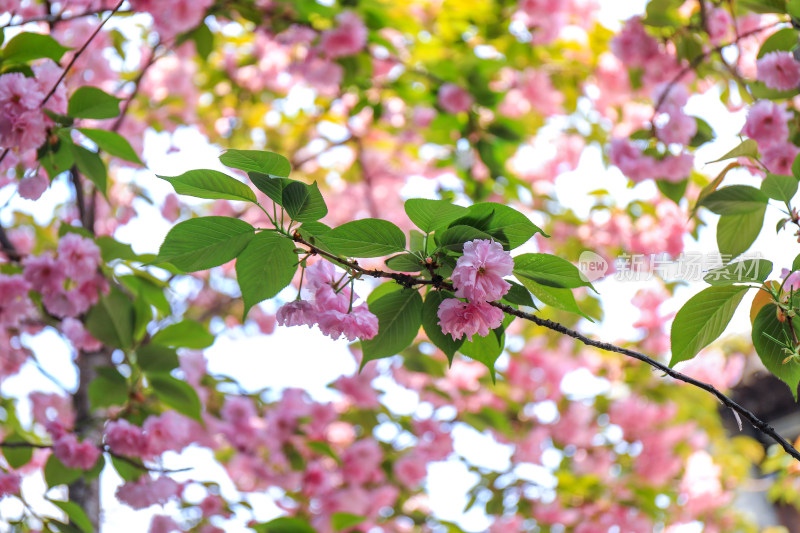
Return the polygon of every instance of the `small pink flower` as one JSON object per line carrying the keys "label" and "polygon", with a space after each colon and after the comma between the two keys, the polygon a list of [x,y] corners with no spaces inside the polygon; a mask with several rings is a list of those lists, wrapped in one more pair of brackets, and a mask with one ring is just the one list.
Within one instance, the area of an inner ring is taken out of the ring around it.
{"label": "small pink flower", "polygon": [[148,440],[141,428],[130,423],[124,419],[108,422],[105,431],[105,442],[113,452],[121,455],[135,457],[142,457],[148,455]]}
{"label": "small pink flower", "polygon": [[68,233],[60,239],[57,249],[58,253],[58,260],[66,275],[70,278],[77,281],[85,281],[95,276],[97,268],[101,261],[100,249],[92,240],[83,237],[75,233]]}
{"label": "small pink flower", "polygon": [[671,182],[680,182],[689,176],[693,168],[694,156],[686,151],[678,155],[668,155],[663,159],[656,163],[657,174],[660,179],[664,179]]}
{"label": "small pink flower", "polygon": [[67,467],[85,470],[90,470],[95,464],[100,454],[100,450],[92,443],[88,441],[79,442],[74,434],[67,433],[54,441],[53,446],[53,451],[56,457]]}
{"label": "small pink flower", "polygon": [[81,321],[67,316],[62,322],[61,329],[64,334],[77,350],[91,353],[100,350],[102,344],[89,333],[84,327]]}
{"label": "small pink flower", "polygon": [[795,272],[790,274],[790,270],[783,267],[781,274],[781,278],[784,278],[783,287],[783,291],[787,293],[791,291],[796,292],[800,292],[800,272]]}
{"label": "small pink flower", "polygon": [[395,476],[400,483],[408,488],[415,488],[424,480],[427,475],[427,466],[426,461],[412,452],[406,455],[395,462],[393,466],[393,471]]}
{"label": "small pink flower", "polygon": [[741,133],[756,141],[762,150],[770,146],[786,141],[789,134],[788,122],[792,119],[792,114],[786,110],[784,106],[768,100],[759,100],[749,108],[745,124]]}
{"label": "small pink flower", "polygon": [[667,123],[657,126],[656,133],[660,140],[668,144],[675,143],[684,145],[688,144],[697,131],[697,123],[694,118],[685,114],[680,108],[673,106],[662,106],[661,110],[668,115],[669,119]]}
{"label": "small pink flower", "polygon": [[658,41],[647,33],[644,29],[639,17],[634,17],[627,21],[623,30],[612,39],[610,44],[611,52],[630,68],[635,68],[644,66],[651,58],[659,53],[659,48]]}
{"label": "small pink flower", "polygon": [[0,499],[6,496],[13,495],[18,495],[20,491],[20,484],[21,480],[18,474],[10,472],[8,473],[0,472]]}
{"label": "small pink flower", "polygon": [[42,194],[46,191],[49,185],[49,181],[45,176],[38,174],[21,179],[18,185],[18,192],[21,198],[32,200],[36,200],[40,198]]}
{"label": "small pink flower", "polygon": [[285,304],[278,309],[276,316],[277,323],[284,326],[296,326],[305,325],[312,327],[317,321],[317,312],[313,303],[302,300],[296,300]]}
{"label": "small pink flower", "polygon": [[500,326],[504,316],[502,311],[484,302],[463,302],[457,299],[451,298],[443,301],[440,305],[437,314],[440,319],[438,323],[445,334],[449,334],[455,339],[459,339],[465,335],[470,342],[474,333],[485,337],[492,330]]}
{"label": "small pink flower", "polygon": [[11,276],[0,274],[0,326],[17,327],[26,320],[32,318],[36,315],[36,308],[27,293],[32,289],[31,285],[22,275],[16,274]]}
{"label": "small pink flower", "polygon": [[166,476],[161,476],[154,479],[147,475],[143,475],[138,481],[126,483],[118,488],[116,492],[117,498],[122,502],[137,510],[146,508],[154,504],[164,505],[172,498],[180,495],[182,488],[177,482]]}
{"label": "small pink flower", "polygon": [[508,252],[504,251],[501,244],[493,241],[477,239],[464,244],[463,254],[457,261],[456,266],[452,274],[452,280],[456,290],[456,296],[478,302],[499,300],[507,293],[511,286],[503,277],[511,274],[514,266],[513,260]]}
{"label": "small pink flower", "polygon": [[798,63],[790,52],[776,51],[765,54],[762,58],[757,61],[757,79],[762,82],[769,88],[784,91],[797,89],[800,84],[800,63]]}
{"label": "small pink flower", "polygon": [[367,39],[367,30],[360,18],[354,12],[345,12],[336,17],[340,25],[334,29],[323,32],[321,40],[321,48],[328,57],[334,58],[353,55],[358,53],[365,47]]}
{"label": "small pink flower", "polygon": [[29,256],[23,259],[24,270],[23,274],[26,280],[32,284],[37,290],[42,292],[59,290],[63,286],[66,276],[63,270],[52,255],[46,253],[39,256]]}
{"label": "small pink flower", "polygon": [[792,165],[795,159],[800,152],[800,148],[790,142],[782,142],[768,147],[762,151],[762,161],[767,169],[774,174],[785,175],[792,175]]}
{"label": "small pink flower", "polygon": [[453,114],[469,110],[473,103],[473,98],[468,92],[459,86],[451,83],[446,83],[441,86],[438,95],[437,100],[440,106],[447,112]]}
{"label": "small pink flower", "polygon": [[343,335],[349,340],[353,341],[357,338],[365,340],[369,340],[377,335],[379,325],[377,317],[370,312],[366,304],[362,304],[358,306],[354,306],[350,312],[342,312],[335,310],[331,310],[324,312],[319,315],[319,328],[325,334],[335,339]]}

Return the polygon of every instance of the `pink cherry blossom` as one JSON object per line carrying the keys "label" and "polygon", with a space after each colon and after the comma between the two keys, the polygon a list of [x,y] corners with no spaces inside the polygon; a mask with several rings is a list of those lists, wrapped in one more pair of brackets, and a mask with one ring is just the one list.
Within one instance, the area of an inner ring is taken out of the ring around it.
{"label": "pink cherry blossom", "polygon": [[102,343],[96,339],[86,330],[81,321],[71,317],[67,317],[62,321],[61,330],[77,350],[87,352],[95,352],[101,349]]}
{"label": "pink cherry blossom", "polygon": [[45,426],[48,422],[55,421],[65,427],[73,427],[75,415],[72,410],[72,404],[70,399],[65,396],[53,393],[46,393],[35,391],[28,395],[32,405],[32,412],[34,419]]}
{"label": "pink cherry blossom", "polygon": [[136,481],[132,482],[128,482],[120,486],[115,493],[116,497],[122,502],[137,510],[146,508],[153,505],[164,505],[171,499],[180,495],[182,488],[177,482],[166,476],[161,476],[157,478],[152,478],[149,474],[145,474]]}
{"label": "pink cherry blossom", "polygon": [[85,281],[94,277],[101,261],[100,248],[92,241],[75,233],[68,233],[60,239],[57,249],[58,253],[58,261],[66,276],[76,281]]}
{"label": "pink cherry blossom", "polygon": [[359,484],[381,480],[384,477],[380,465],[384,457],[383,452],[377,442],[369,437],[356,442],[345,450],[342,455],[342,475],[344,480],[350,483]]}
{"label": "pink cherry blossom", "polygon": [[412,452],[402,457],[393,464],[393,473],[399,482],[408,488],[415,488],[424,480],[427,475],[427,468],[426,461],[415,453]]}
{"label": "pink cherry blossom", "polygon": [[638,17],[634,17],[627,21],[622,31],[611,40],[610,47],[613,53],[629,67],[641,67],[654,56],[658,54],[659,50],[658,42],[651,36],[646,33]]}
{"label": "pink cherry blossom", "polygon": [[73,434],[67,433],[56,439],[53,444],[53,451],[56,457],[67,467],[85,470],[90,470],[95,464],[100,454],[100,450],[92,443],[88,441],[78,442],[77,437]]}
{"label": "pink cherry blossom", "polygon": [[706,26],[711,44],[716,46],[723,42],[732,32],[733,26],[733,20],[727,9],[721,7],[709,9],[707,17]]}
{"label": "pink cherry blossom", "polygon": [[665,124],[659,124],[656,129],[656,133],[659,139],[668,144],[673,143],[687,145],[697,130],[697,121],[692,117],[687,115],[678,107],[670,105],[668,106],[662,106],[661,109],[669,119]]}
{"label": "pink cherry blossom", "polygon": [[19,495],[21,480],[18,474],[11,472],[0,472],[0,500],[6,496]]}
{"label": "pink cherry blossom", "polygon": [[501,244],[494,241],[478,239],[464,243],[464,253],[458,260],[452,274],[453,285],[456,289],[456,296],[478,302],[500,300],[512,286],[502,278],[511,274],[514,266],[513,260],[508,252],[504,250]]}
{"label": "pink cherry blossom", "polygon": [[784,105],[768,100],[759,100],[749,108],[745,124],[742,130],[742,134],[756,141],[762,150],[770,146],[787,141],[789,133],[788,124],[792,117],[791,113],[785,109]]}
{"label": "pink cherry blossom", "polygon": [[324,334],[336,339],[343,335],[352,342],[358,338],[368,340],[376,336],[378,332],[378,318],[374,314],[370,312],[366,304],[356,306],[349,312],[341,312],[335,309],[326,311],[319,314],[318,318],[319,322],[318,325],[320,329]]}
{"label": "pink cherry blossom", "polygon": [[323,32],[320,45],[325,54],[332,58],[354,55],[364,49],[367,39],[367,30],[359,16],[352,12],[348,11],[340,14],[337,18],[338,26],[334,29]]}
{"label": "pink cherry blossom", "polygon": [[9,276],[9,275],[0,274],[0,326],[11,327],[17,327],[25,321],[36,316],[36,309],[28,294],[33,287],[22,275],[17,274]]}
{"label": "pink cherry blossom", "polygon": [[772,145],[762,150],[762,161],[767,169],[774,174],[787,175],[792,175],[792,164],[800,152],[800,148],[790,142],[784,142]]}
{"label": "pink cherry blossom", "polygon": [[21,179],[18,185],[18,192],[21,198],[32,200],[38,200],[44,192],[48,189],[50,183],[48,178],[38,173]]}
{"label": "pink cherry blossom", "polygon": [[788,293],[793,291],[796,292],[800,292],[800,271],[796,272],[791,272],[789,269],[783,268],[781,272],[781,279],[783,279],[783,292]]}
{"label": "pink cherry blossom", "polygon": [[285,304],[278,309],[276,316],[277,323],[284,326],[294,326],[305,325],[312,327],[318,321],[316,306],[311,302],[300,300],[296,300]]}
{"label": "pink cherry blossom", "polygon": [[465,90],[460,86],[450,83],[444,83],[439,90],[437,100],[442,109],[448,113],[455,114],[469,110],[473,103],[473,97]]}
{"label": "pink cherry blossom", "polygon": [[762,58],[757,61],[757,79],[762,82],[769,88],[784,91],[796,89],[800,86],[800,62],[796,61],[790,52],[776,51],[765,54]]}
{"label": "pink cherry blossom", "polygon": [[108,422],[105,431],[105,442],[113,452],[122,455],[141,458],[148,455],[148,440],[141,428],[132,424],[124,419]]}
{"label": "pink cherry blossom", "polygon": [[173,518],[165,515],[154,515],[150,523],[148,533],[168,533],[181,532],[183,531]]}
{"label": "pink cherry blossom", "polygon": [[450,334],[454,339],[459,339],[465,336],[471,341],[473,335],[486,336],[492,330],[500,326],[504,316],[503,311],[484,302],[464,302],[454,298],[443,300],[437,312],[439,319],[438,324],[442,327],[442,331],[446,334]]}

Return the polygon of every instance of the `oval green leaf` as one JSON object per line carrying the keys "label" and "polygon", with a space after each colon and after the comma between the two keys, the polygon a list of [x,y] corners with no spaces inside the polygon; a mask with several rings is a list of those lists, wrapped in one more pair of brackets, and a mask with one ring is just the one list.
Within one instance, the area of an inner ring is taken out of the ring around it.
{"label": "oval green leaf", "polygon": [[405,250],[406,241],[404,233],[394,224],[385,220],[368,218],[349,222],[334,228],[318,238],[335,253],[345,256],[363,258],[384,256]]}
{"label": "oval green leaf", "polygon": [[176,193],[206,199],[221,199],[247,201],[257,203],[255,193],[245,184],[221,172],[209,169],[199,169],[188,171],[178,176],[172,177],[157,175],[157,177],[169,182],[173,187]]}
{"label": "oval green leaf", "polygon": [[191,272],[212,268],[223,264],[235,258],[247,245],[255,234],[254,228],[244,221],[229,217],[211,216],[192,219],[180,223],[173,227],[167,235],[157,257],[152,263],[170,263],[185,272]]}
{"label": "oval green leaf", "polygon": [[728,264],[722,267],[710,270],[703,279],[712,286],[728,286],[737,283],[754,282],[759,283],[764,281],[772,271],[773,263],[765,259],[756,258]]}
{"label": "oval green leaf", "polygon": [[295,247],[291,240],[276,233],[264,230],[255,236],[237,259],[236,266],[237,279],[240,287],[244,304],[244,318],[254,305],[266,299],[273,297],[291,282],[297,269],[298,259],[294,251]]}
{"label": "oval green leaf", "polygon": [[672,357],[669,366],[673,366],[678,362],[691,359],[702,349],[720,336],[730,321],[737,307],[748,288],[739,286],[727,286],[723,287],[710,287],[691,297],[678,312],[673,322],[671,331]]}
{"label": "oval green leaf", "polygon": [[227,149],[219,158],[222,163],[226,166],[250,172],[258,172],[274,176],[284,177],[288,177],[291,171],[291,165],[287,159],[281,155],[266,151]]}
{"label": "oval green leaf", "polygon": [[363,357],[361,368],[370,361],[395,355],[410,345],[416,336],[422,322],[423,301],[418,291],[411,289],[401,289],[384,295],[370,304],[370,311],[378,317],[379,323],[379,332],[373,339],[361,341]]}
{"label": "oval green leaf", "polygon": [[463,207],[455,205],[448,201],[444,200],[434,200],[417,198],[407,200],[404,205],[405,211],[410,220],[421,230],[425,233],[429,233],[445,227],[455,220],[467,214],[467,209]]}
{"label": "oval green leaf", "polygon": [[107,119],[116,117],[120,114],[119,104],[122,100],[107,93],[98,88],[90,86],[84,86],[77,89],[69,99],[67,111],[67,115],[74,118],[101,119]]}

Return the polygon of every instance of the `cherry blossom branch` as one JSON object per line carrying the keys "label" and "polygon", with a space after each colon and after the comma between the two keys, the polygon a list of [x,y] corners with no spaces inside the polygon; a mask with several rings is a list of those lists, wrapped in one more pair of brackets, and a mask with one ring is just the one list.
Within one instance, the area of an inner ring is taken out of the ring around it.
{"label": "cherry blossom branch", "polygon": [[[120,0],[105,19],[104,18],[96,29],[82,46],[73,56],[57,80],[51,88],[38,107],[44,107],[49,100],[55,93],[57,89],[77,60],[81,56],[111,17],[114,16],[126,0]],[[5,159],[10,151],[10,148],[5,148],[0,155],[0,163]]]}
{"label": "cherry blossom branch", "polygon": [[[89,16],[100,15],[108,11],[108,9],[97,9],[69,15],[65,15],[62,13],[36,16],[16,22],[10,22],[4,25],[3,28],[12,27],[18,27],[37,22],[45,22],[51,25],[60,22],[65,22],[75,20]],[[133,11],[122,11],[118,10],[116,14],[133,13]]]}
{"label": "cherry blossom branch", "polygon": [[[107,446],[97,446],[100,451],[106,453],[115,458],[140,470],[151,473],[168,474],[186,472],[193,469],[189,467],[178,469],[172,469],[149,467],[129,457],[115,453]],[[23,448],[40,449],[52,449],[54,445],[32,443],[19,441],[13,442],[0,442],[0,449],[19,449]]]}
{"label": "cherry blossom branch", "polygon": [[705,51],[701,54],[695,57],[689,64],[685,66],[669,81],[660,95],[654,107],[654,120],[664,102],[665,102],[674,86],[686,75],[697,68],[700,64],[714,54],[719,53],[726,47],[736,44],[743,39],[757,34],[785,23],[785,21],[778,21],[773,23],[737,35],[732,41],[718,45]]}
{"label": "cherry blossom branch", "polygon": [[[531,322],[539,326],[573,338],[588,346],[612,353],[618,353],[645,363],[673,378],[703,390],[713,395],[724,405],[749,422],[754,428],[773,439],[793,458],[800,461],[800,452],[773,428],[749,410],[732,399],[710,384],[696,379],[677,371],[645,354],[609,343],[592,339],[562,324],[515,308],[499,302],[490,302],[490,304],[508,314]],[[409,288],[419,285],[429,285],[438,290],[454,291],[454,286],[439,276],[433,276],[432,279],[420,278],[407,274],[388,272],[380,270],[363,268],[355,261],[344,259],[311,244],[296,233],[291,238],[297,243],[308,247],[310,252],[331,260],[362,275],[378,278],[392,279],[399,284]]]}

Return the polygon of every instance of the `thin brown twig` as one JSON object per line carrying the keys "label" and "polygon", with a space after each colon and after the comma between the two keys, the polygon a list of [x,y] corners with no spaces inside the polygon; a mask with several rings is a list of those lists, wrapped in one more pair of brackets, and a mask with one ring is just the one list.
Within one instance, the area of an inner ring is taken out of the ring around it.
{"label": "thin brown twig", "polygon": [[[673,378],[706,391],[713,395],[724,405],[748,421],[759,431],[775,440],[788,454],[800,462],[800,452],[773,428],[749,410],[732,399],[710,384],[703,382],[677,371],[645,354],[609,343],[595,340],[552,320],[546,319],[499,302],[490,302],[491,305],[513,316],[532,322],[537,325],[576,339],[584,344],[604,351],[621,354],[643,362]],[[320,255],[360,274],[377,278],[388,278],[406,287],[429,285],[438,290],[447,290],[451,291],[455,288],[440,276],[435,276],[431,279],[419,278],[407,274],[365,269],[352,260],[344,259],[311,244],[296,233],[292,238],[296,243],[307,246],[312,253]]]}
{"label": "thin brown twig", "polygon": [[[4,28],[11,27],[18,27],[37,22],[45,22],[51,25],[60,22],[65,22],[75,20],[89,16],[100,15],[108,11],[108,9],[98,9],[67,15],[62,13],[36,16],[16,22],[10,22],[3,26]],[[133,13],[133,11],[122,11],[118,10],[116,14]]]}
{"label": "thin brown twig", "polygon": [[687,65],[682,68],[667,84],[665,88],[661,93],[654,107],[654,119],[657,114],[669,95],[674,86],[686,75],[697,68],[700,64],[714,54],[719,53],[726,47],[736,44],[743,39],[757,34],[785,23],[785,21],[778,21],[771,24],[757,28],[744,33],[738,34],[733,41],[721,44],[705,51],[701,54],[697,56]]}

